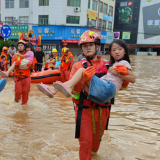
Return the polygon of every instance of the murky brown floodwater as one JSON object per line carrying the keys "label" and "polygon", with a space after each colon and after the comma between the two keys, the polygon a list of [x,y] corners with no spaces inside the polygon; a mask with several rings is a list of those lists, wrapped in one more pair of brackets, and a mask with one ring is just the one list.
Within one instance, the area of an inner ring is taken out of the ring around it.
{"label": "murky brown floodwater", "polygon": [[[27,105],[23,106],[14,102],[14,80],[9,78],[6,87],[0,94],[0,160],[78,160],[79,158],[78,152],[79,146],[78,140],[74,138],[75,129],[74,116],[74,112],[71,100],[66,98],[59,92],[52,100],[38,91],[36,84],[32,84],[31,87],[30,97]],[[159,160],[160,158],[160,57],[144,56],[131,56],[133,70],[136,77],[137,77],[135,85],[130,84],[127,90],[119,92],[118,96],[116,98],[116,102],[112,109],[110,122],[108,131],[105,131],[100,148],[97,155],[93,156],[93,160]],[[108,59],[108,56],[104,56],[105,59]]]}

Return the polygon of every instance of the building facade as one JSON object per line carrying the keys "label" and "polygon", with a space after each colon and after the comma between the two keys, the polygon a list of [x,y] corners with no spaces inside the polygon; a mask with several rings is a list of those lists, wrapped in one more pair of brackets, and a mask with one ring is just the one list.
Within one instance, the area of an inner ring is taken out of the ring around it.
{"label": "building facade", "polygon": [[[73,40],[77,40],[76,36],[80,37],[81,32],[77,34],[77,30],[83,30],[83,28],[87,28],[93,30],[98,33],[100,37],[103,30],[104,36],[102,34],[102,39],[103,47],[107,40],[105,42],[106,35],[108,31],[112,31],[114,24],[113,25],[114,10],[115,0],[3,0],[1,3],[1,21],[5,24],[10,25],[12,30],[12,35],[10,39],[17,39],[20,31],[27,35],[27,31],[33,28],[36,35],[39,35],[38,31],[42,30],[44,36],[42,36],[42,45],[46,45],[51,46],[48,48],[53,48],[53,47],[58,49],[63,47],[63,42],[67,43],[67,47],[68,47],[74,52],[79,48],[77,43],[73,43],[72,39]],[[60,32],[65,32],[64,26],[72,26],[69,31],[73,37],[63,37],[59,31],[58,33],[60,34],[55,36],[51,34],[44,34],[44,32],[48,32],[48,27],[52,32],[56,27],[57,25],[59,29],[64,29],[64,30]],[[80,54],[80,50],[76,54]],[[62,40],[68,40],[66,42]],[[53,26],[52,28],[49,26]],[[49,47],[42,47],[45,48]]]}
{"label": "building facade", "polygon": [[140,14],[139,21],[138,30],[137,45],[138,45],[137,49],[137,53],[141,55],[145,55],[149,53],[149,54],[156,55],[160,55],[160,1],[158,0],[141,0]]}

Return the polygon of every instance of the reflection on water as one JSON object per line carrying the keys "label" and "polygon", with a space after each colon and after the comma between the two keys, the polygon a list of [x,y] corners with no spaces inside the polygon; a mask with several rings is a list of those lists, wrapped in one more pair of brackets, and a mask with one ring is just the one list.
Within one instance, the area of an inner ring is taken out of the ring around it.
{"label": "reflection on water", "polygon": [[[79,147],[78,139],[74,139],[75,129],[74,111],[71,99],[66,99],[60,92],[51,99],[37,91],[36,83],[31,85],[30,99],[26,106],[22,106],[18,103],[14,103],[14,83],[12,79],[8,79],[6,87],[0,94],[0,159],[5,160],[7,159],[12,160],[79,160],[79,155],[78,151]],[[160,57],[144,56],[132,56],[131,58],[133,70],[136,77],[136,82],[134,85],[130,84],[127,90],[119,92],[116,98],[116,102],[112,109],[109,130],[106,131],[102,139],[101,145],[97,155],[93,156],[92,160],[132,160],[136,159],[141,160],[159,160],[160,156],[159,152],[160,148],[160,106]],[[105,55],[104,58],[109,59]]]}

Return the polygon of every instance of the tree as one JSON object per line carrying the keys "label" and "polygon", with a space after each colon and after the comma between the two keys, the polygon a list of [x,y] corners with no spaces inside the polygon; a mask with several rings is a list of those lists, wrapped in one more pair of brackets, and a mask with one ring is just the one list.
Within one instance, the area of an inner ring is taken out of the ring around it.
{"label": "tree", "polygon": [[16,48],[16,43],[15,42],[10,40],[6,40],[6,43],[3,39],[1,40],[0,41],[0,52],[1,52],[3,47],[5,46],[9,48],[11,44],[14,44]]}

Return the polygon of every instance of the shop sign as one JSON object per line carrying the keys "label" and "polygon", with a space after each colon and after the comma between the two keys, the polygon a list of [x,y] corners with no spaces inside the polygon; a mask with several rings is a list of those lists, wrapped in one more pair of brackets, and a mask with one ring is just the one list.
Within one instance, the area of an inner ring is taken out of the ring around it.
{"label": "shop sign", "polygon": [[60,42],[65,43],[78,43],[80,41],[78,40],[63,40]]}
{"label": "shop sign", "polygon": [[12,31],[10,38],[8,39],[19,39],[19,32],[24,33],[25,33],[25,36],[27,36],[28,32],[28,25],[19,25],[17,26],[10,26],[11,28],[11,33]]}
{"label": "shop sign", "polygon": [[113,17],[109,16],[104,14],[103,16],[103,20],[104,20],[108,21],[113,22]]}
{"label": "shop sign", "polygon": [[129,40],[130,38],[130,34],[132,33],[128,32],[123,32],[122,35],[122,39]]}
{"label": "shop sign", "polygon": [[114,32],[114,39],[120,39],[120,32]]}
{"label": "shop sign", "polygon": [[86,13],[87,18],[95,20],[97,20],[98,16],[98,13],[95,11],[88,9],[87,10],[87,15]]}
{"label": "shop sign", "polygon": [[107,32],[107,44],[109,44],[113,41],[114,35],[114,33],[112,32]]}
{"label": "shop sign", "polygon": [[79,40],[81,36],[86,30],[90,30],[90,28],[88,27],[81,27],[71,26],[73,27],[69,26],[32,26],[32,28],[36,36],[39,35],[41,35],[42,40]]}
{"label": "shop sign", "polygon": [[107,44],[107,32],[105,31],[101,31],[101,43],[105,44],[106,42]]}
{"label": "shop sign", "polygon": [[[144,39],[150,38],[153,37],[160,35],[160,3],[158,3],[156,4],[144,7],[143,8],[143,23],[144,33],[147,33],[145,34],[144,35]],[[149,14],[149,11],[152,11],[152,14]]]}

